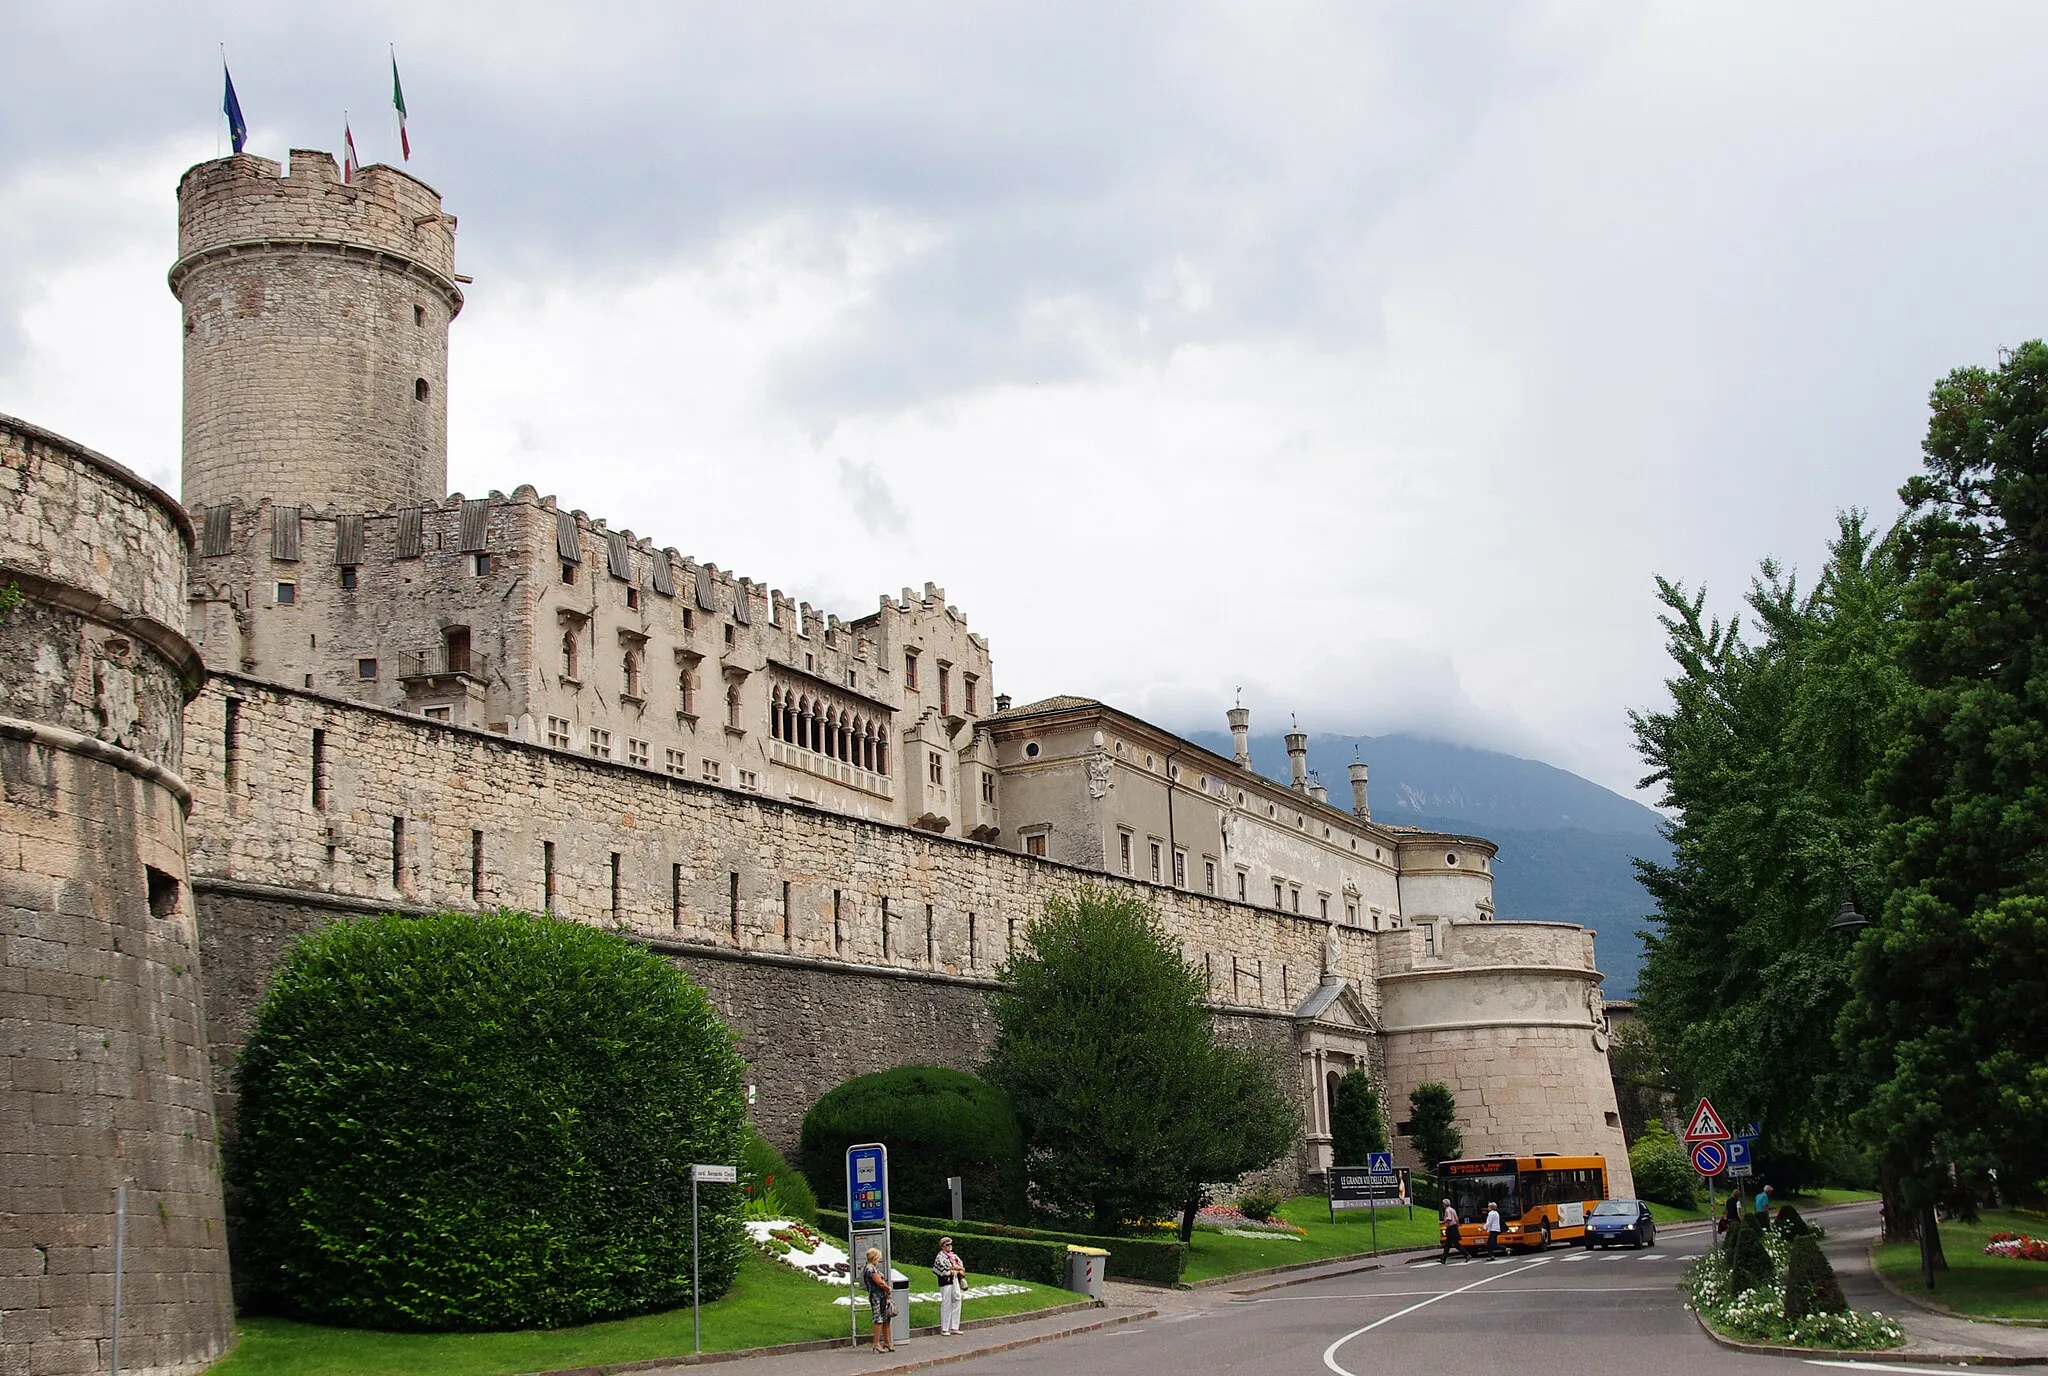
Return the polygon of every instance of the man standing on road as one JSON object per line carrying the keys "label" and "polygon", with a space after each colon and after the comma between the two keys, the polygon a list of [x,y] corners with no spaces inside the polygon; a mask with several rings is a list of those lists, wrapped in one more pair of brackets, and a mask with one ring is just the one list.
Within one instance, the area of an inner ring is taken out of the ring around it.
{"label": "man standing on road", "polygon": [[1457,1239],[1459,1224],[1459,1215],[1451,1200],[1447,1197],[1442,1200],[1442,1252],[1440,1256],[1440,1264],[1447,1263],[1453,1248],[1457,1246]]}
{"label": "man standing on road", "polygon": [[1501,1229],[1501,1218],[1496,1202],[1488,1201],[1485,1223],[1488,1256],[1493,1257],[1498,1254]]}

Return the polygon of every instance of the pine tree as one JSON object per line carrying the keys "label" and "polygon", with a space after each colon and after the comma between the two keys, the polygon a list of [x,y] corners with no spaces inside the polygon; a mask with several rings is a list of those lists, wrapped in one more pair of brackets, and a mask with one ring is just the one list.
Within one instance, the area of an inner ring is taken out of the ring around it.
{"label": "pine tree", "polygon": [[1362,1068],[1353,1068],[1338,1080],[1331,1106],[1333,1164],[1355,1166],[1366,1165],[1369,1154],[1387,1150],[1387,1137],[1378,1094],[1369,1072]]}
{"label": "pine tree", "polygon": [[1426,1082],[1415,1087],[1410,1093],[1411,1142],[1425,1169],[1434,1172],[1440,1162],[1457,1159],[1463,1151],[1462,1136],[1455,1125],[1457,1109],[1455,1098],[1450,1088],[1441,1082]]}

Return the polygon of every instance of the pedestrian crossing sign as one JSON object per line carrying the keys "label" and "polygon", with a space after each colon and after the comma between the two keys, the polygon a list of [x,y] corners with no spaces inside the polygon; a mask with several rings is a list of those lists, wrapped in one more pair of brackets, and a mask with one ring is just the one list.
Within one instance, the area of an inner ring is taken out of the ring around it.
{"label": "pedestrian crossing sign", "polygon": [[1684,1135],[1688,1142],[1707,1141],[1727,1141],[1731,1135],[1722,1118],[1708,1099],[1703,1097],[1693,1115]]}

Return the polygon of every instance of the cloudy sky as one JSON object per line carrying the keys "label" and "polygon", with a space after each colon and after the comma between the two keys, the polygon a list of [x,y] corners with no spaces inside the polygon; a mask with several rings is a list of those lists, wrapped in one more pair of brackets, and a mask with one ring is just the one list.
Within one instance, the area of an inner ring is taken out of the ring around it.
{"label": "cloudy sky", "polygon": [[879,593],[934,580],[993,643],[1003,691],[1096,695],[1175,727],[1215,727],[1239,684],[1260,728],[1424,733],[1539,757],[1626,790],[1637,775],[1624,714],[1661,698],[1653,572],[1736,596],[1764,554],[1812,568],[1842,506],[1893,513],[1935,377],[2048,329],[2046,7],[2038,4],[1232,4],[276,5],[0,4],[0,408],[76,437],[176,490],[179,401],[177,310],[166,290],[179,171],[225,150],[219,63],[224,41],[258,153],[339,146],[346,109],[365,162],[397,157],[386,44],[403,64],[416,172],[460,218],[459,266],[476,279],[452,337],[451,484],[472,494],[522,483],[847,616],[871,610]]}

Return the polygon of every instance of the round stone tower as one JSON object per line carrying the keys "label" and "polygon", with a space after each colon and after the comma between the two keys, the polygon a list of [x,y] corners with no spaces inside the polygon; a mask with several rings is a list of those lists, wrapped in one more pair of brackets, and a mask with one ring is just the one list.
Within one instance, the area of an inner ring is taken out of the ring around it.
{"label": "round stone tower", "polygon": [[[108,459],[0,414],[0,854],[0,1372],[54,1376],[109,1371],[117,1332],[123,1373],[194,1373],[225,1352],[235,1334],[194,911],[186,870],[182,710],[204,676],[197,651],[180,632],[191,525],[176,501]],[[117,1236],[122,1318],[115,1326]],[[116,1224],[117,1189],[125,1190],[124,1223]]]}
{"label": "round stone tower", "polygon": [[362,169],[353,185],[341,182],[331,154],[293,149],[288,176],[271,160],[243,154],[195,165],[179,186],[179,257],[168,279],[184,310],[183,502],[194,511],[235,500],[365,510],[445,497],[448,327],[463,303],[454,269],[454,217],[443,213],[438,192],[407,174],[381,164]]}

